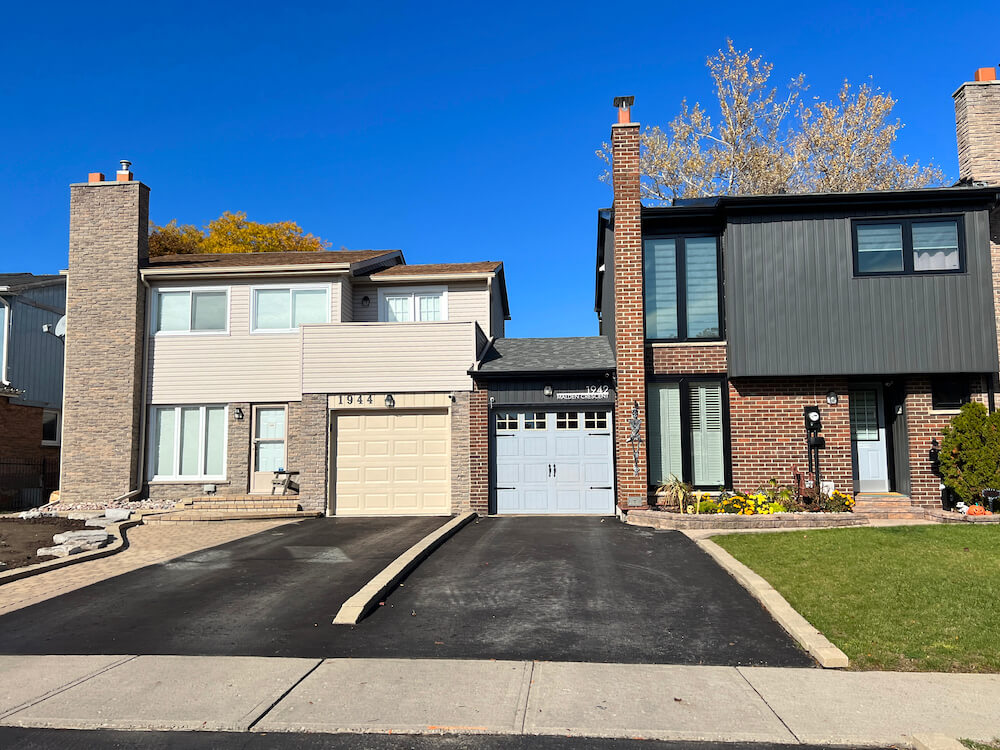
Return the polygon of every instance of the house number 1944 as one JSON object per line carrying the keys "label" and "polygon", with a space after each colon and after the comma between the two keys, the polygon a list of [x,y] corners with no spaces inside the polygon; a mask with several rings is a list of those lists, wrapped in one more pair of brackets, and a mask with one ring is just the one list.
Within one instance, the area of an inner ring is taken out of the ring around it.
{"label": "house number 1944", "polygon": [[354,405],[373,404],[374,402],[373,394],[350,394],[344,395],[342,394],[338,396],[338,405]]}

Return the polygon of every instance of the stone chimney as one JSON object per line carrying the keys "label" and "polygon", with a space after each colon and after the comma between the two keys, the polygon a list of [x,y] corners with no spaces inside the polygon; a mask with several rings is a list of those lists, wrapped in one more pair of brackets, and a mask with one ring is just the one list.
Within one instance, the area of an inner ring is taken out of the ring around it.
{"label": "stone chimney", "polygon": [[960,180],[1000,185],[1000,83],[997,79],[995,68],[981,68],[975,72],[973,81],[965,83],[953,94],[955,104]]}
{"label": "stone chimney", "polygon": [[90,173],[88,182],[71,185],[69,256],[66,310],[67,321],[60,500],[64,502],[107,502],[140,487],[143,478],[139,476],[143,395],[141,391],[146,297],[139,275],[140,266],[148,257],[148,221],[149,187],[133,179],[125,161],[113,181],[105,181],[103,173]]}
{"label": "stone chimney", "polygon": [[[640,124],[631,120],[630,112],[635,97],[615,97],[614,104],[618,109],[617,122],[612,125],[611,143],[613,187],[612,227],[614,234],[614,259],[616,358],[618,371],[616,411],[618,495],[619,506],[623,508],[640,503],[645,504],[648,491],[646,451],[647,445],[643,284],[643,256],[640,193]],[[632,419],[640,420],[641,443],[629,442]]]}

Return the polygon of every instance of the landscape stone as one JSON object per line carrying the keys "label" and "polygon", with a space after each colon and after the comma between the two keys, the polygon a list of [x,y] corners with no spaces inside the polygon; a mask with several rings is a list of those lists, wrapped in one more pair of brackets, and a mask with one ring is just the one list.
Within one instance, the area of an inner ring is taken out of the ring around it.
{"label": "landscape stone", "polygon": [[86,529],[60,533],[53,536],[53,540],[56,545],[70,544],[75,545],[87,550],[92,550],[101,548],[108,542],[110,535],[102,529]]}
{"label": "landscape stone", "polygon": [[103,517],[103,511],[80,511],[67,514],[66,518],[73,520],[87,520]]}
{"label": "landscape stone", "polygon": [[128,520],[132,512],[128,509],[109,508],[104,511],[104,517],[114,522],[118,522]]}
{"label": "landscape stone", "polygon": [[60,557],[64,557],[84,551],[84,548],[76,544],[70,543],[66,543],[51,547],[39,548],[36,553],[37,557],[49,556]]}
{"label": "landscape stone", "polygon": [[95,518],[86,519],[85,525],[88,527],[99,527],[103,528],[118,522],[116,520],[100,517]]}

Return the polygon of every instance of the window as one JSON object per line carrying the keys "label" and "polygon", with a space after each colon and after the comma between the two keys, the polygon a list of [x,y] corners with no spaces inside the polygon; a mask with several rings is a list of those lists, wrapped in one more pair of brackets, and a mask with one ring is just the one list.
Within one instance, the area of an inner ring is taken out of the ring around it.
{"label": "window", "polygon": [[698,487],[719,487],[726,483],[727,454],[726,449],[724,381],[681,380],[649,384],[647,395],[649,483],[659,485],[674,477]]}
{"label": "window", "polygon": [[856,276],[962,272],[964,268],[963,236],[962,225],[958,218],[947,217],[928,219],[908,219],[889,221],[855,221],[854,226],[854,267]]}
{"label": "window", "polygon": [[176,480],[225,479],[226,423],[226,406],[171,406],[153,408],[150,472],[152,480]]}
{"label": "window", "polygon": [[228,328],[228,290],[223,288],[214,289],[158,290],[155,299],[155,333],[225,333]]}
{"label": "window", "polygon": [[396,289],[392,290],[380,290],[380,320],[384,322],[423,322],[447,320],[447,295],[445,289]]}
{"label": "window", "polygon": [[524,430],[546,430],[546,413],[525,413]]}
{"label": "window", "polygon": [[513,430],[518,430],[518,414],[509,412],[498,412],[496,415],[496,428],[498,431]]}
{"label": "window", "polygon": [[285,447],[285,422],[286,410],[282,405],[278,407],[256,407],[254,418],[254,471],[259,472],[273,472],[285,469],[286,458]]}
{"label": "window", "polygon": [[716,340],[722,337],[721,283],[719,245],[716,237],[679,237],[646,240],[644,244],[644,283],[646,338],[654,340]]}
{"label": "window", "polygon": [[557,412],[556,417],[556,430],[575,430],[579,428],[579,417],[578,413]]}
{"label": "window", "polygon": [[284,332],[297,330],[300,325],[307,324],[328,323],[330,314],[329,285],[319,286],[273,287],[257,287],[253,289],[253,305],[252,330],[256,332],[266,331],[270,332],[279,331]]}
{"label": "window", "polygon": [[51,409],[43,409],[42,416],[42,445],[59,445],[61,440],[60,419],[60,411]]}
{"label": "window", "polygon": [[608,429],[608,416],[607,412],[584,412],[584,423],[585,429]]}
{"label": "window", "polygon": [[879,422],[877,410],[878,402],[878,396],[877,391],[870,389],[865,390],[851,390],[849,397],[849,412],[851,436],[852,441],[857,442],[879,441],[880,437],[879,430]]}
{"label": "window", "polygon": [[971,398],[971,390],[969,380],[966,376],[944,376],[931,379],[932,410],[959,410],[963,404],[968,403]]}

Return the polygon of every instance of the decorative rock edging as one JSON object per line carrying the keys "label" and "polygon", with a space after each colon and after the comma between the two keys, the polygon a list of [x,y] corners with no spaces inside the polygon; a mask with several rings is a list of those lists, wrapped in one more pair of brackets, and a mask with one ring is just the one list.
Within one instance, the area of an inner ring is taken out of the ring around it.
{"label": "decorative rock edging", "polygon": [[142,523],[144,514],[137,514],[130,520],[119,522],[112,526],[107,527],[106,531],[114,538],[107,546],[99,549],[74,554],[67,557],[59,557],[32,565],[13,569],[0,573],[0,585],[86,561],[104,558],[125,550],[129,545],[125,532],[129,529]]}
{"label": "decorative rock edging", "polygon": [[718,545],[709,539],[702,539],[695,542],[760,602],[777,622],[824,668],[845,668],[849,666],[849,660],[846,654],[831,642],[799,613],[761,576],[739,561]]}
{"label": "decorative rock edging", "polygon": [[935,508],[933,509],[925,509],[925,515],[929,519],[945,523],[966,523],[989,524],[1000,524],[1000,514],[996,514],[989,516],[971,516],[964,514]]}
{"label": "decorative rock edging", "polygon": [[632,525],[661,529],[685,530],[704,529],[785,529],[866,526],[868,521],[865,517],[851,513],[822,513],[818,512],[788,513],[779,513],[762,515],[710,514],[685,514],[648,510],[629,510],[624,521]]}

